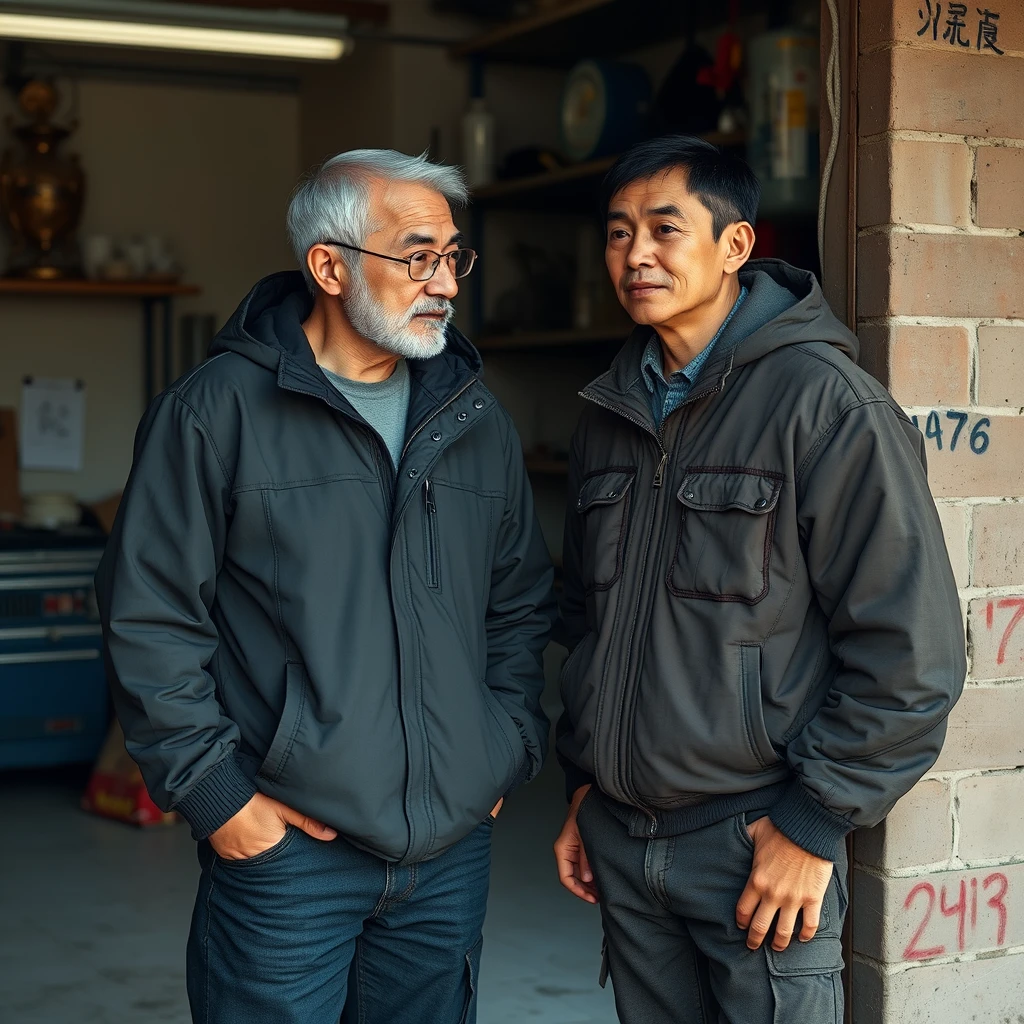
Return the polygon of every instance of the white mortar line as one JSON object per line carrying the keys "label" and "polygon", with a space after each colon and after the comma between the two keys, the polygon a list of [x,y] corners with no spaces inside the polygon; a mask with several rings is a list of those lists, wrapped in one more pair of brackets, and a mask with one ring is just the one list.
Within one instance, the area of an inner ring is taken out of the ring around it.
{"label": "white mortar line", "polygon": [[908,971],[924,967],[937,966],[959,963],[972,963],[982,961],[999,959],[1024,953],[1024,945],[1019,945],[973,952],[966,952],[932,958],[924,961],[904,961],[894,962],[872,961],[880,966],[880,972],[887,978],[902,974]]}
{"label": "white mortar line", "polygon": [[966,326],[970,325],[981,326],[1024,326],[1024,318],[975,317],[967,316],[958,317],[921,315],[897,314],[889,316],[863,317],[858,320],[858,326]]}
{"label": "white mortar line", "polygon": [[1003,406],[999,407],[983,406],[972,404],[963,406],[948,404],[929,406],[902,406],[907,416],[927,416],[930,412],[961,411],[982,417],[994,417],[1010,419],[1021,417],[1021,408],[1016,406],[1010,407]]}
{"label": "white mortar line", "polygon": [[942,496],[934,499],[937,505],[965,506],[1003,504],[1019,504],[1024,503],[1024,498],[1016,496],[972,497],[956,497]]}
{"label": "white mortar line", "polygon": [[969,678],[965,680],[965,689],[998,689],[1002,688],[1013,689],[1024,689],[1024,676],[1004,679],[988,680],[982,678],[976,679]]}
{"label": "white mortar line", "polygon": [[[922,44],[921,40],[892,39],[873,44],[859,51],[861,58],[882,52],[901,50],[928,51],[941,56],[949,53],[949,47],[935,44],[934,45]],[[1024,56],[1024,51],[1008,49],[1003,49],[1001,55],[987,49],[979,51],[973,48],[967,51],[977,57],[982,58],[1011,57],[1015,56],[1020,57]]]}
{"label": "white mortar line", "polygon": [[898,224],[875,225],[859,228],[858,238],[877,235],[888,236],[942,235],[960,237],[977,237],[1020,238],[1022,233],[1018,228],[1006,228],[980,227],[972,223],[964,226],[910,222],[905,222]]}
{"label": "white mortar line", "polygon": [[955,144],[964,144],[977,147],[986,146],[997,148],[1024,148],[1024,138],[974,136],[906,129],[895,129],[860,137],[859,145],[869,145],[887,141],[910,141]]}
{"label": "white mortar line", "polygon": [[960,595],[967,600],[972,600],[989,598],[994,600],[1003,597],[1011,597],[1020,596],[1024,591],[1024,581],[1016,584],[992,588],[986,587],[969,587],[960,589]]}

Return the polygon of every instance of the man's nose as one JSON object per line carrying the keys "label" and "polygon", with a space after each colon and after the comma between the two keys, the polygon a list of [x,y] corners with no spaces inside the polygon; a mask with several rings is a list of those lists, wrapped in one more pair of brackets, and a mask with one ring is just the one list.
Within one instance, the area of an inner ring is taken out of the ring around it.
{"label": "man's nose", "polygon": [[434,274],[426,283],[424,291],[427,295],[444,297],[452,300],[458,293],[459,288],[448,259],[442,259],[439,264]]}
{"label": "man's nose", "polygon": [[626,264],[629,269],[636,270],[646,267],[653,266],[655,262],[651,240],[639,235],[632,240],[626,255]]}

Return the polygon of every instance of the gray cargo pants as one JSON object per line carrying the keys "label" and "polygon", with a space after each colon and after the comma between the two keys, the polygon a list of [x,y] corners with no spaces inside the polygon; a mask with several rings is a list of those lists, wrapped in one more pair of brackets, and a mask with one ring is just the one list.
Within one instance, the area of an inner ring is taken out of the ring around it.
{"label": "gray cargo pants", "polygon": [[578,825],[599,893],[606,944],[606,966],[613,984],[620,1024],[843,1024],[841,931],[847,904],[845,847],[836,866],[823,903],[817,936],[802,944],[795,938],[781,954],[769,948],[771,933],[759,951],[746,948],[746,934],[735,922],[735,907],[748,878],[754,848],[745,825],[765,812],[749,812],[691,832],[655,839],[631,837],[623,824],[610,813],[596,789],[591,790],[579,808]]}

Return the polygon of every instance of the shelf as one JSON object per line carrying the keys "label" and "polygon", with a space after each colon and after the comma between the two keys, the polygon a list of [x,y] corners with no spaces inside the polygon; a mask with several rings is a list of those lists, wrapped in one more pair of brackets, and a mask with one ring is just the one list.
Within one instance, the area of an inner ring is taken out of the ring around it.
{"label": "shelf", "polygon": [[[478,36],[454,45],[448,52],[454,58],[477,58],[489,61],[567,68],[584,58],[617,56],[645,46],[663,42],[684,34],[692,23],[695,28],[710,27],[724,22],[726,15],[723,5],[680,0],[647,0],[639,14],[635,0],[564,0],[559,4],[500,25]],[[745,0],[741,8],[757,7],[755,0]]]}
{"label": "shelf", "polygon": [[[483,207],[512,209],[533,207],[540,208],[556,207],[565,210],[592,210],[596,214],[596,184],[616,161],[617,156],[610,156],[516,179],[500,180],[479,188],[473,194],[473,203]],[[729,147],[746,145],[746,136],[742,133],[729,133],[711,132],[699,136],[715,145]]]}
{"label": "shelf", "polygon": [[538,476],[563,477],[568,475],[569,464],[567,459],[561,459],[526,455],[525,462],[528,473]]}
{"label": "shelf", "polygon": [[499,335],[486,336],[475,343],[478,350],[484,352],[522,351],[587,347],[596,347],[623,343],[632,329],[632,323],[610,327],[581,330],[522,331]]}
{"label": "shelf", "polygon": [[96,281],[81,279],[67,279],[45,280],[22,278],[0,278],[0,295],[53,296],[145,299],[195,295],[200,293],[199,287],[177,283],[135,281]]}

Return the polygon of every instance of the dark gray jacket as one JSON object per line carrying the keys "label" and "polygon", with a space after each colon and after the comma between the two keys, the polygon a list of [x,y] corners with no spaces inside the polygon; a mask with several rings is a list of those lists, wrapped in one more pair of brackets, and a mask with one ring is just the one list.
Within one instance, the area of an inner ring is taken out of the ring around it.
{"label": "dark gray jacket", "polygon": [[112,689],[128,745],[158,805],[180,811],[201,838],[222,825],[258,790],[330,825],[363,848],[394,861],[413,862],[434,856],[480,824],[499,797],[537,772],[545,752],[548,724],[540,707],[542,656],[554,618],[551,565],[535,516],[519,441],[508,416],[479,380],[480,356],[454,329],[444,355],[412,363],[407,439],[397,475],[382,441],[318,369],[301,326],[311,304],[299,273],[267,278],[255,287],[214,342],[209,360],[154,401],[139,430],[132,472],[97,580]]}
{"label": "dark gray jacket", "polygon": [[751,292],[708,359],[684,405],[657,430],[639,366],[650,329],[637,329],[609,370],[581,392],[588,404],[573,440],[565,548],[565,626],[572,651],[562,673],[564,716],[557,745],[572,788],[591,779],[621,807],[636,809],[635,831],[648,834],[773,802],[774,824],[801,846],[831,860],[847,830],[876,823],[934,762],[942,744],[947,714],[960,693],[966,669],[961,607],[924,468],[923,438],[879,384],[856,366],[857,340],[830,312],[813,276],[774,260],[753,261],[739,275]]}

